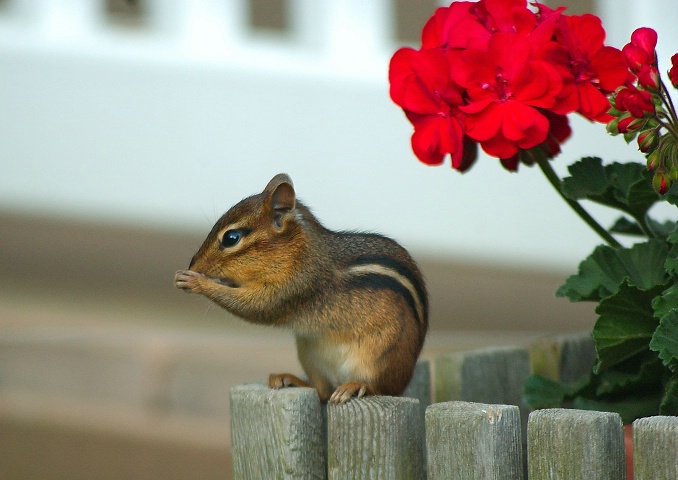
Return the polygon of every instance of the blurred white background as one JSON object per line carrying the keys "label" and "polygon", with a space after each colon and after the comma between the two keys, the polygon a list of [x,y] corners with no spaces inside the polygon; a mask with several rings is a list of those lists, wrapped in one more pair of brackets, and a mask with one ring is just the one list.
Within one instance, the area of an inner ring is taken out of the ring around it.
{"label": "blurred white background", "polygon": [[[418,251],[481,262],[572,270],[599,241],[560,200],[537,168],[521,168],[517,175],[506,172],[495,159],[481,157],[468,174],[460,175],[448,166],[427,167],[417,161],[410,149],[411,126],[388,96],[387,67],[391,55],[404,41],[397,29],[407,2],[383,0],[292,0],[277,2],[234,0],[150,0],[134,3],[81,0],[3,0],[0,5],[0,204],[5,210],[147,226],[171,227],[207,231],[216,218],[238,200],[262,189],[272,175],[282,171],[291,174],[299,195],[329,227],[381,231]],[[659,32],[659,52],[664,72],[678,44],[678,12],[673,1],[602,0],[595,6],[608,32],[610,44],[621,48],[635,27],[649,24]],[[584,155],[599,155],[610,161],[637,157],[636,148],[606,135],[604,127],[572,117],[574,135],[553,165],[563,175],[567,165]],[[282,6],[272,24],[257,25],[256,8],[277,3]],[[615,215],[601,215],[601,222],[610,223]]]}
{"label": "blurred white background", "polygon": [[[0,0],[0,273],[0,479],[230,479],[228,388],[263,379],[272,371],[300,372],[291,334],[240,322],[198,296],[188,296],[172,287],[173,272],[185,266],[216,219],[239,199],[260,191],[274,174],[287,171],[293,178],[299,195],[329,228],[381,231],[409,246],[426,275],[431,301],[431,328],[424,351],[425,359],[448,351],[502,345],[526,345],[548,334],[590,330],[596,317],[591,303],[572,304],[552,293],[600,241],[559,198],[537,168],[522,167],[516,175],[505,171],[497,160],[481,157],[467,174],[420,164],[410,150],[411,125],[388,97],[388,59],[399,46],[413,45],[438,0],[10,0]],[[563,0],[575,14],[590,10],[602,16],[611,45],[621,48],[637,26],[650,25],[659,31],[660,70],[667,71],[670,56],[678,50],[676,0]],[[599,155],[609,161],[640,158],[634,146],[606,135],[604,127],[572,117],[574,134],[553,166],[564,176],[567,166],[584,155]],[[594,210],[603,224],[610,224],[615,215]]]}

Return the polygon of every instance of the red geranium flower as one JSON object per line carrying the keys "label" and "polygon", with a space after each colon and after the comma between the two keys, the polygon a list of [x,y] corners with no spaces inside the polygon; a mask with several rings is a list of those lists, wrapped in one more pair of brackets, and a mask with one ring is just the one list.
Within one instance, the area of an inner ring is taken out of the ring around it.
{"label": "red geranium flower", "polygon": [[561,152],[560,145],[571,135],[572,131],[567,116],[555,114],[547,110],[540,110],[549,121],[549,129],[546,140],[541,144],[531,149],[526,150],[522,150],[510,158],[500,160],[503,166],[510,171],[517,171],[520,162],[529,166],[537,162],[541,158],[553,158]]}
{"label": "red geranium flower", "polygon": [[477,140],[488,154],[500,158],[510,158],[520,150],[534,147],[545,140],[549,129],[549,122],[537,108],[550,108],[555,102],[555,97],[560,91],[562,85],[561,78],[556,69],[545,62],[532,60],[531,55],[531,46],[527,37],[505,33],[495,33],[489,40],[487,50],[471,49],[452,53],[452,78],[467,91],[468,104],[458,108],[467,115],[464,120],[465,131],[472,139]]}
{"label": "red geranium flower", "polygon": [[434,165],[442,163],[445,154],[451,154],[453,167],[461,168],[463,164],[463,139],[464,135],[459,118],[460,113],[458,107],[463,101],[458,87],[451,79],[447,57],[443,49],[430,49],[419,51],[405,48],[398,50],[391,60],[389,74],[391,99],[402,107],[415,130],[412,136],[412,147],[415,154],[423,163]]}
{"label": "red geranium flower", "polygon": [[604,45],[605,32],[599,18],[593,15],[587,14],[580,16],[561,16],[555,34],[556,39],[560,47],[552,47],[544,52],[545,58],[560,65],[565,83],[562,91],[558,98],[558,104],[550,110],[564,115],[575,110],[588,119],[606,123],[613,118],[608,114],[609,106],[607,95],[626,83],[629,79],[629,73],[622,54],[618,49]]}
{"label": "red geranium flower", "polygon": [[632,34],[630,42],[623,47],[622,52],[629,68],[636,74],[640,71],[643,66],[656,66],[656,59],[655,50],[657,42],[657,33],[653,29],[646,27],[636,29]]}
{"label": "red geranium flower", "polygon": [[448,7],[438,8],[433,16],[424,27],[422,34],[422,49],[439,47],[463,49],[472,46],[476,48],[485,48],[491,36],[499,32],[529,35],[533,32],[536,24],[536,15],[527,8],[527,2],[523,0],[482,0],[475,2],[454,2]]}
{"label": "red geranium flower", "polygon": [[476,17],[469,12],[469,11],[474,2],[454,2],[448,7],[441,7],[436,10],[434,14],[425,25],[422,31],[422,49],[434,48],[441,47],[446,48],[449,46],[457,47],[460,45],[450,45],[451,37],[453,33],[463,29],[466,38],[471,38],[486,35],[486,32],[482,26],[476,22]]}

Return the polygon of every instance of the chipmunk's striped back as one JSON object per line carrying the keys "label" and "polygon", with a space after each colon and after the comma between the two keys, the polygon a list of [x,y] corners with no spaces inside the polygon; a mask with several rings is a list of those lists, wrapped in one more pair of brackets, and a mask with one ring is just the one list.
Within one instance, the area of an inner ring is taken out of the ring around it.
{"label": "chipmunk's striped back", "polygon": [[347,270],[351,277],[350,283],[354,285],[369,287],[377,289],[383,288],[392,290],[405,298],[410,307],[422,334],[426,332],[428,325],[428,308],[427,293],[421,277],[406,265],[387,257],[358,257]]}

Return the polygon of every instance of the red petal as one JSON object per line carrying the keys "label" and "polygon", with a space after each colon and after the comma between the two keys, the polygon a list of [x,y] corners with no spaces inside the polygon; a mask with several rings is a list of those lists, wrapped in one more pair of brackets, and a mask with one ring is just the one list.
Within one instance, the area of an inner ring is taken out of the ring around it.
{"label": "red petal", "polygon": [[453,155],[457,155],[462,154],[463,147],[462,143],[463,135],[462,129],[458,121],[454,118],[445,118],[433,116],[409,116],[415,128],[411,141],[413,150],[418,159],[424,163],[431,165],[438,165],[442,163],[445,155],[449,153]]}
{"label": "red petal", "polygon": [[513,172],[517,171],[519,163],[519,159],[517,154],[509,158],[504,158],[500,159],[501,164],[505,167],[504,168],[512,172]]}
{"label": "red petal", "polygon": [[522,69],[524,69],[531,54],[531,46],[527,38],[518,35],[505,33],[496,33],[491,38],[488,46],[489,50],[489,60],[495,65],[502,69],[505,76],[511,80],[515,78]]}
{"label": "red petal", "polygon": [[491,139],[481,143],[481,147],[488,155],[499,158],[508,158],[512,157],[518,153],[519,149],[514,143],[506,139],[501,135],[497,135]]}
{"label": "red petal", "polygon": [[411,67],[412,62],[417,53],[414,49],[408,48],[401,48],[395,52],[390,61],[389,70],[390,95],[393,101],[400,106],[402,106],[403,98],[409,82],[412,81],[413,73]]}
{"label": "red petal", "polygon": [[438,149],[439,140],[438,129],[435,117],[423,117],[415,126],[415,130],[411,138],[411,143],[413,151],[419,160],[424,163],[430,165],[440,165],[443,161],[443,155]]}
{"label": "red petal", "polygon": [[518,146],[522,149],[528,149],[536,146],[544,142],[547,138],[549,127],[549,122],[544,116],[535,111],[535,115],[533,117],[534,122],[530,128],[525,131],[525,137],[517,142]]}
{"label": "red petal", "polygon": [[504,104],[502,123],[502,133],[508,140],[517,141],[524,139],[528,130],[536,123],[536,116],[541,116],[536,110],[519,102],[508,102]]}
{"label": "red petal", "polygon": [[486,108],[474,114],[470,114],[465,117],[464,125],[467,134],[473,139],[479,141],[485,141],[495,136],[501,127],[502,117],[501,107],[498,102],[492,102],[487,104]]}
{"label": "red petal", "polygon": [[604,46],[591,58],[590,65],[591,69],[598,73],[599,80],[601,89],[608,92],[612,92],[625,83],[628,78],[629,74],[623,55],[619,50],[613,47]]}
{"label": "red petal", "polygon": [[640,48],[649,56],[654,57],[654,52],[657,42],[657,32],[649,27],[640,27],[633,32],[631,36],[631,43]]}
{"label": "red petal", "polygon": [[610,103],[606,96],[604,95],[590,83],[582,83],[577,86],[577,90],[579,102],[578,112],[590,120],[599,121],[608,117],[607,113],[610,108]]}
{"label": "red petal", "polygon": [[[561,17],[561,30],[565,36],[566,45],[571,52],[581,52],[585,58],[591,58],[603,45],[605,34],[600,18],[590,14],[585,14],[581,16],[565,16]],[[569,29],[569,33],[565,31]]]}

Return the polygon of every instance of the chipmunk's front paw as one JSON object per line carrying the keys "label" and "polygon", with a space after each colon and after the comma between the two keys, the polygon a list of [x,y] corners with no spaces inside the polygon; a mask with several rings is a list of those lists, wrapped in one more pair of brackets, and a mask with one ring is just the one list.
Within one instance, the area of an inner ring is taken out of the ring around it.
{"label": "chipmunk's front paw", "polygon": [[270,374],[268,380],[268,384],[269,388],[276,389],[291,387],[310,387],[311,385],[307,382],[292,374],[282,373],[284,374]]}
{"label": "chipmunk's front paw", "polygon": [[204,275],[198,273],[191,270],[181,270],[176,272],[175,276],[174,281],[175,286],[187,292],[196,292],[198,289],[200,281],[204,279]]}
{"label": "chipmunk's front paw", "polygon": [[344,404],[351,400],[354,395],[358,398],[360,398],[367,394],[371,395],[373,392],[371,388],[366,384],[355,382],[347,382],[336,389],[329,399],[329,404]]}

